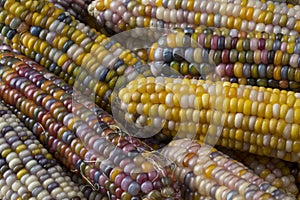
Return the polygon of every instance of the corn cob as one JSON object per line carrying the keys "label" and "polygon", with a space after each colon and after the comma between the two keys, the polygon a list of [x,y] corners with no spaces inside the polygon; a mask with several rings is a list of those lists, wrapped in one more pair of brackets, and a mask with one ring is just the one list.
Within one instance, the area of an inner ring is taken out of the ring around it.
{"label": "corn cob", "polygon": [[[177,29],[176,33],[172,33],[164,36],[152,45],[149,52],[149,58],[154,61],[160,63],[164,62],[163,68],[171,68],[180,73],[189,77],[193,77],[207,79],[235,82],[242,84],[254,85],[298,91],[300,87],[299,70],[299,46],[298,37],[282,37],[282,35],[270,35],[273,39],[268,38],[268,35],[257,38],[250,35],[256,34],[239,34],[233,31],[230,35],[221,33],[221,37],[218,30],[209,29],[199,30],[188,28],[184,30]],[[204,57],[210,57],[217,66],[214,68],[202,64]],[[172,42],[171,38],[175,38]],[[207,76],[206,72],[210,72]]]}
{"label": "corn cob", "polygon": [[[208,27],[203,25],[195,28],[190,27],[182,29],[183,28],[178,28],[172,29],[174,33],[180,34],[185,33],[188,37],[193,37],[192,39],[197,42],[201,41],[203,43],[200,45],[204,47],[203,35],[198,39],[201,34],[208,35],[216,35],[218,39],[220,44],[216,46],[215,44],[211,45],[210,41],[214,38],[206,38],[205,40],[208,47],[213,46],[213,49],[217,50],[230,49],[238,47],[239,49],[244,50],[250,49],[254,50],[259,49],[263,49],[272,50],[273,47],[276,51],[280,49],[285,52],[293,53],[295,46],[296,40],[298,43],[298,36],[291,36],[278,33],[277,34],[273,33],[260,32],[256,31],[246,32],[241,30],[224,28]],[[263,39],[266,41],[258,41],[254,39]],[[251,44],[251,48],[249,43],[252,38]],[[226,38],[218,38],[222,36]],[[245,41],[237,41],[240,39]]]}
{"label": "corn cob", "polygon": [[[294,8],[295,5],[289,5],[285,4],[283,0],[265,1],[245,0],[238,0],[231,2],[229,2],[225,0],[218,0],[214,2],[216,2],[220,3],[224,2],[227,3],[231,3],[235,5],[248,6],[257,8],[256,7],[260,8],[264,10],[274,10],[274,12],[280,12],[280,6],[284,11],[288,8]],[[194,7],[199,7],[199,3],[201,3],[201,0],[197,0],[186,2],[176,2],[174,1],[168,2],[160,0],[148,0],[150,1],[137,0],[138,3],[145,5],[150,5],[156,7],[162,6],[162,7],[171,9],[174,8],[178,9],[181,8],[185,10],[190,10]],[[280,2],[284,4],[275,3]],[[206,8],[202,8],[200,9],[204,9]]]}
{"label": "corn cob", "polygon": [[[265,199],[263,198],[278,199],[285,198],[290,199],[294,199],[294,196],[287,197],[283,191],[279,190],[275,187],[264,181],[243,165],[237,162],[222,153],[211,147],[188,139],[179,139],[171,142],[167,147],[162,150],[162,154],[175,161],[177,167],[174,171],[175,175],[179,177],[181,181],[185,182],[191,190],[215,199],[250,199],[253,195],[253,199]],[[195,185],[190,185],[190,183],[195,183]]]}
{"label": "corn cob", "polygon": [[[152,46],[153,49],[162,48],[169,48],[171,52],[167,52],[166,51],[163,55],[164,49],[159,52],[152,51],[152,52],[149,56],[156,61],[164,61],[168,62],[179,59],[181,55],[186,55],[183,48],[195,48],[193,49],[201,48],[209,50],[209,54],[214,60],[216,64],[224,63],[225,64],[239,62],[253,64],[264,64],[285,65],[295,68],[299,67],[298,63],[298,59],[300,51],[299,46],[299,38],[291,38],[289,43],[277,41],[276,40],[260,38],[246,38],[234,36],[226,36],[228,37],[214,35],[209,33],[194,33],[189,29],[187,33],[179,32],[166,35],[160,38],[158,42],[154,43]],[[201,54],[192,54],[195,52],[191,52],[191,60],[196,63],[201,63]],[[178,53],[178,57],[173,57],[176,53]],[[176,49],[179,52],[172,52]]]}
{"label": "corn cob", "polygon": [[[162,27],[167,28],[195,26],[204,25],[218,27],[224,27],[244,30],[245,31],[251,31],[256,30],[260,32],[271,32],[296,35],[300,32],[300,13],[291,6],[284,4],[278,5],[271,2],[265,3],[258,1],[245,1],[241,2],[239,1],[231,3],[219,1],[192,1],[176,2],[172,1],[171,3],[165,2],[167,6],[163,6],[163,1],[132,1],[128,2],[112,1],[105,1],[96,0],[90,4],[88,9],[90,14],[99,20],[99,23],[112,29],[117,32],[138,27]],[[170,9],[165,7],[170,5]]]}
{"label": "corn cob", "polygon": [[252,154],[245,152],[235,151],[227,149],[221,147],[217,149],[221,151],[232,158],[242,163],[249,168],[266,181],[275,187],[280,188],[289,193],[296,195],[298,194],[297,182],[296,178],[298,169],[297,163],[293,163],[274,158]]}
{"label": "corn cob", "polygon": [[[2,6],[1,17],[2,30],[1,34],[5,37],[5,41],[15,49],[19,50],[27,56],[35,60],[48,69],[58,75],[71,85],[76,81],[82,83],[80,87],[76,84],[77,89],[84,89],[91,93],[95,93],[96,103],[107,110],[110,110],[109,96],[118,77],[128,70],[135,66],[139,66],[142,62],[129,50],[125,49],[116,42],[99,33],[70,16],[61,10],[54,7],[53,4],[46,2],[39,4],[39,1],[23,1],[21,2],[7,1]],[[21,16],[20,11],[23,11]]]}
{"label": "corn cob", "polygon": [[299,122],[298,109],[299,97],[298,93],[283,91],[268,88],[247,86],[220,82],[215,82],[200,80],[178,79],[159,77],[150,77],[148,78],[142,78],[132,81],[124,88],[120,90],[119,96],[121,107],[124,112],[122,117],[127,121],[133,123],[133,127],[140,131],[139,127],[143,127],[147,126],[161,130],[167,135],[181,137],[195,137],[210,144],[215,144],[262,155],[266,155],[275,157],[290,161],[299,161]]}
{"label": "corn cob", "polygon": [[[83,122],[88,114],[80,112],[80,103],[73,104],[71,108],[75,115],[66,113],[67,107],[61,100],[68,100],[68,95],[61,94],[64,91],[58,91],[50,81],[42,81],[43,78],[37,78],[33,70],[26,69],[26,65],[30,65],[31,61],[25,63],[13,57],[12,52],[5,52],[1,55],[4,66],[1,72],[1,86],[2,98],[8,103],[14,106],[20,111],[19,115],[25,114],[29,118],[27,124],[40,138],[50,149],[57,159],[59,159],[69,168],[74,169],[81,173],[91,184],[99,184],[101,193],[110,192],[112,196],[119,198],[124,197],[139,196],[143,196],[148,193],[148,187],[155,186],[154,191],[148,196],[159,195],[161,199],[167,196],[172,196],[176,199],[181,194],[176,192],[176,184],[172,185],[172,180],[168,177],[163,176],[163,173],[172,177],[167,167],[163,170],[156,172],[153,164],[143,157],[129,152],[134,150],[136,147],[127,142],[125,137],[121,137],[111,129],[100,129],[103,135],[99,135],[90,126],[94,127],[95,121],[87,117],[88,123]],[[148,173],[149,178],[144,179],[138,183],[134,181],[139,173]],[[39,101],[36,94],[44,95],[44,100]],[[49,132],[48,134],[40,133],[41,128]],[[168,180],[168,183],[163,185],[161,180]],[[18,97],[18,102],[12,99],[13,96]],[[116,147],[109,142],[117,143]],[[48,104],[45,100],[46,98],[52,105]],[[54,106],[61,111],[56,112]],[[119,179],[111,178],[117,176],[119,174]],[[76,115],[83,116],[82,120]],[[62,95],[55,95],[55,91]],[[36,62],[33,68],[37,68]],[[24,81],[28,76],[28,82]],[[38,107],[39,111],[34,112]],[[169,195],[170,191],[175,191]],[[16,70],[17,74],[12,71]],[[8,67],[12,64],[12,68]],[[19,79],[23,81],[15,81]],[[8,85],[12,85],[13,89]],[[87,112],[87,109],[82,110]],[[155,179],[152,178],[155,174]],[[148,182],[143,184],[146,180]]]}
{"label": "corn cob", "polygon": [[84,199],[83,195],[77,186],[71,181],[70,177],[65,175],[63,170],[48,152],[40,143],[30,130],[26,128],[15,115],[14,115],[0,102],[0,115],[1,147],[1,173],[2,177],[0,187],[0,197],[8,199],[23,199],[36,198],[40,199],[45,198],[49,199],[50,197],[58,199],[69,198],[80,198]]}

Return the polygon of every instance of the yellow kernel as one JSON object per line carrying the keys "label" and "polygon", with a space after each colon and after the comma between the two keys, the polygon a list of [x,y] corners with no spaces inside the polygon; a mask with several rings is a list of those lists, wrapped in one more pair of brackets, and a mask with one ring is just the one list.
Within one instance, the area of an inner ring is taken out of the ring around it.
{"label": "yellow kernel", "polygon": [[254,131],[257,133],[261,133],[262,124],[263,120],[262,118],[257,118],[254,125]]}
{"label": "yellow kernel", "polygon": [[240,11],[240,12],[239,16],[243,19],[246,19],[247,8],[246,7],[242,7]]}
{"label": "yellow kernel", "polygon": [[270,121],[270,125],[269,129],[271,134],[276,134],[276,128],[278,120],[274,118],[271,118]]}
{"label": "yellow kernel", "polygon": [[132,93],[132,100],[136,102],[139,102],[141,97],[141,94],[138,92],[136,91]]}
{"label": "yellow kernel", "polygon": [[222,107],[222,111],[227,113],[228,111],[229,113],[230,105],[230,100],[227,96],[223,101]]}
{"label": "yellow kernel", "polygon": [[300,99],[296,99],[294,105],[293,104],[294,109],[299,108],[300,108]]}
{"label": "yellow kernel", "polygon": [[129,104],[132,99],[131,98],[132,94],[131,96],[131,93],[127,92],[129,93],[125,93],[122,98],[122,100],[125,104]]}
{"label": "yellow kernel", "polygon": [[275,5],[273,3],[269,3],[268,5],[267,3],[267,11],[273,12],[275,8]]}
{"label": "yellow kernel", "polygon": [[234,128],[235,120],[235,114],[231,113],[230,112],[227,118],[227,124],[228,128]]}
{"label": "yellow kernel", "polygon": [[241,126],[242,130],[248,130],[249,128],[248,129],[249,125],[250,117],[248,116],[244,116],[243,120],[242,121],[242,128]]}
{"label": "yellow kernel", "polygon": [[233,97],[237,97],[237,89],[233,87],[232,86],[229,90],[228,95],[228,97],[235,98]]}
{"label": "yellow kernel", "polygon": [[203,174],[208,178],[212,178],[212,174],[213,168],[214,170],[216,166],[217,165],[213,164],[211,165],[204,169],[204,170]]}
{"label": "yellow kernel", "polygon": [[167,111],[167,106],[164,104],[160,104],[158,108],[158,113],[159,117],[164,118],[165,117],[166,109]]}
{"label": "yellow kernel", "polygon": [[158,94],[156,93],[152,93],[150,96],[150,101],[154,104],[158,104],[159,102]]}
{"label": "yellow kernel", "polygon": [[300,20],[297,20],[294,26],[294,28],[299,34],[300,30]]}
{"label": "yellow kernel", "polygon": [[130,102],[127,107],[127,112],[131,114],[136,114],[136,109],[137,105],[136,102]]}
{"label": "yellow kernel", "polygon": [[271,173],[270,169],[265,169],[260,173],[260,177],[264,179]]}
{"label": "yellow kernel", "polygon": [[287,91],[282,90],[280,94],[279,103],[282,104],[286,104],[287,100],[287,96],[285,92]]}
{"label": "yellow kernel", "polygon": [[294,108],[294,123],[298,123],[299,125],[300,121],[300,108],[296,108],[295,110]]}
{"label": "yellow kernel", "polygon": [[300,141],[298,140],[296,141],[294,141],[293,144],[293,152],[297,153],[300,152]]}
{"label": "yellow kernel", "polygon": [[58,66],[63,66],[63,65],[68,59],[68,55],[65,53],[63,53],[58,60],[57,63]]}
{"label": "yellow kernel", "polygon": [[244,131],[242,129],[238,129],[236,132],[235,137],[234,139],[238,141],[243,141],[243,139]]}
{"label": "yellow kernel", "polygon": [[180,121],[180,111],[181,109],[177,107],[175,107],[171,109],[172,119],[172,120],[176,122]]}
{"label": "yellow kernel", "polygon": [[215,14],[212,13],[208,14],[207,21],[207,26],[211,26],[209,27],[214,26],[214,15]]}
{"label": "yellow kernel", "polygon": [[234,21],[233,28],[236,29],[240,29],[242,24],[242,19],[240,17],[236,17],[235,19],[234,17]]}
{"label": "yellow kernel", "polygon": [[249,172],[245,169],[240,170],[237,174],[237,176],[242,177],[245,173]]}
{"label": "yellow kernel", "polygon": [[238,112],[237,111],[237,105],[238,99],[236,98],[232,98],[230,101],[230,108],[229,112],[234,113]]}
{"label": "yellow kernel", "polygon": [[299,128],[299,124],[292,124],[291,131],[291,139],[294,140],[299,139],[300,137],[299,133],[300,135]]}
{"label": "yellow kernel", "polygon": [[252,103],[253,102],[248,99],[244,101],[244,105],[243,112],[245,115],[250,115],[251,113]]}
{"label": "yellow kernel", "polygon": [[258,19],[257,20],[258,23],[264,23],[264,21],[266,17],[267,12],[264,10],[263,9],[259,15]]}
{"label": "yellow kernel", "polygon": [[287,104],[289,107],[293,107],[296,100],[296,98],[293,94],[289,94],[291,95],[288,95],[287,100]]}
{"label": "yellow kernel", "polygon": [[[243,51],[244,50],[243,47],[243,43],[244,39],[240,39],[237,41],[236,48],[238,51]],[[238,62],[236,62],[241,64],[243,63]],[[242,66],[243,66],[244,65],[242,65]]]}
{"label": "yellow kernel", "polygon": [[288,42],[287,45],[286,49],[287,47],[287,53],[291,54],[294,53],[295,42]]}
{"label": "yellow kernel", "polygon": [[167,41],[166,39],[168,47],[172,48],[176,47],[176,35],[173,33],[171,33],[167,35]]}
{"label": "yellow kernel", "polygon": [[279,97],[278,93],[272,93],[270,99],[270,103],[273,104],[280,102],[279,101]]}
{"label": "yellow kernel", "polygon": [[141,103],[145,104],[149,102],[150,102],[150,97],[149,93],[142,93],[141,98]]}
{"label": "yellow kernel", "polygon": [[31,37],[28,42],[28,44],[27,44],[29,49],[33,49],[33,47],[38,39],[38,38],[34,36],[35,37]]}
{"label": "yellow kernel", "polygon": [[265,24],[271,24],[273,19],[273,12],[271,12],[267,11],[266,14],[264,21]]}
{"label": "yellow kernel", "polygon": [[287,113],[289,108],[287,104],[284,104],[280,106],[280,112],[279,116],[281,119],[285,119]]}
{"label": "yellow kernel", "polygon": [[252,7],[248,7],[247,11],[246,12],[246,20],[251,21],[253,16],[254,10],[254,8]]}
{"label": "yellow kernel", "polygon": [[16,152],[17,154],[21,152],[22,150],[26,149],[26,145],[22,144],[20,145],[16,148]]}
{"label": "yellow kernel", "polygon": [[149,116],[152,117],[157,117],[158,115],[158,104],[153,104],[155,105],[152,104],[149,111]]}
{"label": "yellow kernel", "polygon": [[237,112],[242,113],[243,112],[244,104],[245,100],[243,98],[239,98],[238,100],[237,107]]}
{"label": "yellow kernel", "polygon": [[203,94],[202,97],[202,104],[204,109],[209,109],[210,105],[209,106],[210,98],[209,94]]}
{"label": "yellow kernel", "polygon": [[172,120],[172,108],[167,108],[165,112],[164,118],[167,120]]}
{"label": "yellow kernel", "polygon": [[283,132],[286,125],[286,124],[285,120],[279,119],[276,127],[276,134],[281,136]]}
{"label": "yellow kernel", "polygon": [[204,124],[207,123],[206,116],[206,110],[201,110],[200,113],[200,123]]}
{"label": "yellow kernel", "polygon": [[6,149],[2,151],[1,156],[4,158],[10,153],[13,151],[10,149]]}
{"label": "yellow kernel", "polygon": [[181,96],[179,95],[175,95],[177,94],[173,95],[173,100],[174,106],[179,107],[181,107],[180,102]]}
{"label": "yellow kernel", "polygon": [[32,152],[33,155],[37,155],[42,153],[41,150],[42,149],[34,149]]}
{"label": "yellow kernel", "polygon": [[23,175],[27,174],[29,172],[25,169],[21,169],[21,170],[17,172],[17,178],[20,180],[21,179]]}
{"label": "yellow kernel", "polygon": [[240,62],[236,62],[234,66],[234,75],[238,78],[244,77],[243,76],[243,64]]}
{"label": "yellow kernel", "polygon": [[260,117],[264,117],[265,112],[266,108],[266,104],[264,102],[260,102],[258,106],[257,116]]}
{"label": "yellow kernel", "polygon": [[264,134],[268,134],[269,132],[269,128],[270,120],[268,119],[263,119],[261,130],[262,133]]}
{"label": "yellow kernel", "polygon": [[[195,25],[198,25],[199,27],[200,23],[201,13],[199,12],[195,12],[195,17],[194,18],[195,20],[194,21]],[[194,43],[193,42],[193,44],[194,44]]]}
{"label": "yellow kernel", "polygon": [[267,104],[265,108],[265,118],[268,118],[269,119],[273,117],[273,106],[271,104]]}

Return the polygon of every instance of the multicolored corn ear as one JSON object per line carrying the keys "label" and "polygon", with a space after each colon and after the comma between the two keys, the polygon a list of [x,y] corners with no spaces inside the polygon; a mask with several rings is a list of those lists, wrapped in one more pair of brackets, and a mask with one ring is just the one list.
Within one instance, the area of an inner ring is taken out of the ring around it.
{"label": "multicolored corn ear", "polygon": [[190,1],[170,1],[154,0],[146,1],[142,0],[130,1],[124,1],[112,0],[106,1],[96,0],[89,5],[88,10],[91,16],[97,18],[100,24],[118,32],[139,27],[151,27],[166,28],[170,29],[179,27],[183,28],[188,27],[196,27],[200,25],[205,25],[209,27],[225,27],[230,29],[234,29],[246,31],[252,31],[281,33],[285,34],[296,35],[300,32],[300,16],[297,5],[294,6],[290,4],[282,3],[281,4],[270,1],[266,2],[253,0],[245,1],[237,1],[231,2],[215,0],[205,1],[198,0]]}
{"label": "multicolored corn ear", "polygon": [[297,195],[299,187],[298,188],[299,182],[298,180],[299,176],[299,170],[297,162],[290,162],[279,159],[266,156],[262,156],[240,151],[235,150],[231,150],[220,147],[217,149],[221,151],[227,155],[236,160],[242,163],[246,166],[252,170],[260,177],[272,185],[285,191],[289,193]]}
{"label": "multicolored corn ear", "polygon": [[[149,58],[156,63],[162,63],[162,68],[170,68],[189,78],[197,78],[235,82],[235,83],[252,85],[289,90],[299,92],[299,60],[300,47],[298,44],[298,37],[271,33],[249,32],[239,31],[232,29],[199,27],[195,28],[176,29],[173,33],[164,35],[151,45],[149,53]],[[215,67],[202,65],[204,54],[214,62]]]}

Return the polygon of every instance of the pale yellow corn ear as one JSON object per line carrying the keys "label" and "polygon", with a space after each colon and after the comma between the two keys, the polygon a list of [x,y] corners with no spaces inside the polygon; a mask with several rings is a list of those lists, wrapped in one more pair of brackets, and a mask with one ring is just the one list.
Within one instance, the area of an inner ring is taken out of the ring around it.
{"label": "pale yellow corn ear", "polygon": [[179,137],[196,136],[195,138],[206,142],[210,144],[216,144],[261,155],[266,155],[275,157],[290,161],[300,161],[300,133],[299,129],[300,121],[300,94],[295,92],[252,86],[240,85],[235,83],[223,82],[216,82],[201,80],[179,79],[160,77],[155,77],[138,79],[132,81],[118,93],[124,113],[125,120],[132,122],[140,127],[147,126],[159,127],[163,133],[173,136]]}

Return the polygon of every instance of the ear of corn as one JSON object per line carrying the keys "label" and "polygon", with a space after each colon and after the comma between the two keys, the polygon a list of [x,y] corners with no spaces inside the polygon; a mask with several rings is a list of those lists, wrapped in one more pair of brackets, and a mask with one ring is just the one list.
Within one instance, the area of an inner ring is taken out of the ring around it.
{"label": "ear of corn", "polygon": [[[160,77],[150,78],[143,78],[132,81],[124,88],[120,91],[119,96],[124,114],[124,119],[133,123],[133,126],[140,127],[148,126],[160,129],[168,135],[179,137],[195,137],[210,144],[215,144],[263,155],[267,155],[291,161],[299,161],[299,118],[298,114],[299,106],[299,94],[293,92],[281,91],[277,89],[269,89],[261,87],[254,87],[228,83],[229,82],[214,82],[201,80],[177,79]],[[137,93],[139,98],[133,98],[133,93]],[[136,105],[136,109],[132,109],[132,105]]]}
{"label": "ear of corn", "polygon": [[[243,84],[254,85],[295,91],[299,92],[299,80],[298,76],[299,72],[299,52],[297,43],[298,39],[294,36],[282,36],[282,34],[270,34],[255,32],[245,33],[241,31],[229,31],[228,29],[206,28],[187,28],[185,29],[176,29],[175,33],[165,35],[152,45],[149,52],[149,58],[157,63],[163,63],[162,68],[170,68],[189,78],[200,78],[204,79],[228,81]],[[210,57],[209,62],[216,66],[205,65],[205,57]],[[176,38],[176,43],[168,42],[172,37]]]}
{"label": "ear of corn", "polygon": [[232,158],[244,164],[252,170],[259,176],[263,179],[268,182],[272,185],[276,187],[281,188],[289,192],[287,193],[297,194],[298,190],[297,186],[299,183],[298,179],[299,177],[298,173],[299,171],[297,163],[289,162],[278,159],[265,156],[261,156],[245,152],[235,151],[227,149],[220,147],[217,148]]}
{"label": "ear of corn", "polygon": [[[250,170],[243,165],[233,160],[229,157],[213,149],[209,146],[194,142],[188,139],[179,139],[171,142],[161,153],[174,160],[178,167],[173,171],[179,176],[181,181],[183,181],[189,186],[190,190],[214,199],[224,199],[228,198],[239,199],[248,199],[252,195],[261,198],[279,199],[282,198],[293,199],[293,196],[287,196],[275,187],[261,179]],[[189,185],[189,182],[194,182],[196,187]],[[186,162],[188,157],[190,162]]]}
{"label": "ear of corn", "polygon": [[225,27],[230,29],[234,29],[246,31],[273,32],[293,35],[297,35],[300,30],[300,22],[299,15],[294,16],[298,11],[296,6],[285,4],[279,4],[269,1],[268,3],[260,1],[241,1],[227,2],[215,0],[209,1],[195,1],[183,2],[141,1],[122,2],[117,0],[107,1],[97,0],[90,4],[88,8],[90,15],[98,19],[99,23],[108,27],[118,32],[138,27],[157,27],[161,28],[188,27],[195,27],[201,25],[205,25],[211,27]]}

